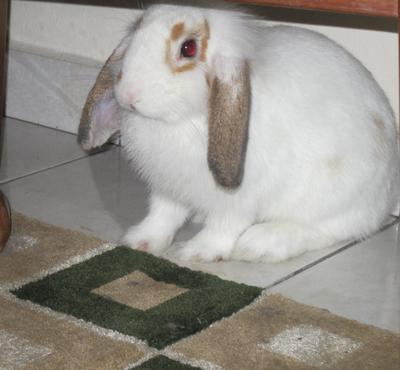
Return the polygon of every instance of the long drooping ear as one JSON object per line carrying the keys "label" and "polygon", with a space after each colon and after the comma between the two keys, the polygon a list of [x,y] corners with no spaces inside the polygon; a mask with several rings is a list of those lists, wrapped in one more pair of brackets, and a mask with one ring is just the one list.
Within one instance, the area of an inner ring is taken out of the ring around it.
{"label": "long drooping ear", "polygon": [[128,37],[125,37],[107,60],[100,72],[96,80],[94,85],[89,93],[84,106],[81,117],[78,132],[78,142],[84,150],[89,151],[104,144],[114,135],[120,130],[120,109],[114,96],[113,87],[121,67],[120,65],[128,43]]}
{"label": "long drooping ear", "polygon": [[212,77],[209,107],[208,163],[210,169],[217,183],[223,187],[230,189],[235,189],[240,185],[243,177],[248,137],[249,121],[251,98],[250,68],[248,62],[244,60],[238,60],[233,62],[222,57],[216,57],[214,64],[215,75]]}

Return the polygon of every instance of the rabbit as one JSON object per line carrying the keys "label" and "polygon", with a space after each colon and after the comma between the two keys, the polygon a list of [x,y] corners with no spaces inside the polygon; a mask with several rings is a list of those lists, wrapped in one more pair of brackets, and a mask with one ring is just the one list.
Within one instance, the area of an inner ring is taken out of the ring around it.
{"label": "rabbit", "polygon": [[354,57],[335,42],[316,32],[291,26],[265,26],[255,17],[240,10],[168,5],[151,5],[134,24],[103,67],[89,95],[81,118],[78,140],[84,149],[90,150],[103,144],[118,132],[121,136],[125,155],[150,190],[148,214],[142,222],[126,231],[123,242],[133,248],[159,255],[172,244],[176,233],[193,215],[203,218],[203,229],[179,248],[179,258],[185,261],[208,262],[226,260],[261,262],[280,262],[309,251],[321,249],[345,241],[365,238],[378,230],[394,208],[399,196],[399,154],[394,113],[384,93],[368,70]]}

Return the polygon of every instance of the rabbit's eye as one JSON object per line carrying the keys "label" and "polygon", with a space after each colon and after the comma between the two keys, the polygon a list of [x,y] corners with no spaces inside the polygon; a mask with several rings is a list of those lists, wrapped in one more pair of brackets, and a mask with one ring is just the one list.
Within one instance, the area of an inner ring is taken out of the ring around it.
{"label": "rabbit's eye", "polygon": [[197,44],[196,40],[192,39],[184,41],[181,47],[181,56],[185,58],[193,58],[196,56],[197,52]]}

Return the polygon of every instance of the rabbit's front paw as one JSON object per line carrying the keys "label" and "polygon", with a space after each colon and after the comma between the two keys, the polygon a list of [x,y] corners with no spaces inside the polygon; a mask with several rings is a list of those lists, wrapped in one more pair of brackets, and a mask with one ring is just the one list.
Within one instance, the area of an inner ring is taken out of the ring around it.
{"label": "rabbit's front paw", "polygon": [[185,244],[183,246],[179,253],[179,257],[182,261],[199,262],[220,262],[229,259],[233,248],[234,243],[228,238],[215,235],[207,235],[200,233],[201,234],[196,236]]}
{"label": "rabbit's front paw", "polygon": [[159,232],[155,231],[151,232],[143,228],[139,225],[130,228],[124,236],[122,240],[123,243],[131,248],[150,253],[157,255],[161,254],[171,243],[174,235],[167,234],[163,234]]}

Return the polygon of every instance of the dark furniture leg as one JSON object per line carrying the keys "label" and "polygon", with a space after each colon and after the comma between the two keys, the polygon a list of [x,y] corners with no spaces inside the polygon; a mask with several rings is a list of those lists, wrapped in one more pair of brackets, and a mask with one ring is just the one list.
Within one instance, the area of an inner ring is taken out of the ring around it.
{"label": "dark furniture leg", "polygon": [[5,96],[6,59],[7,32],[8,28],[8,16],[9,0],[1,0],[0,3],[0,165],[1,163],[1,157],[3,140],[4,118]]}

